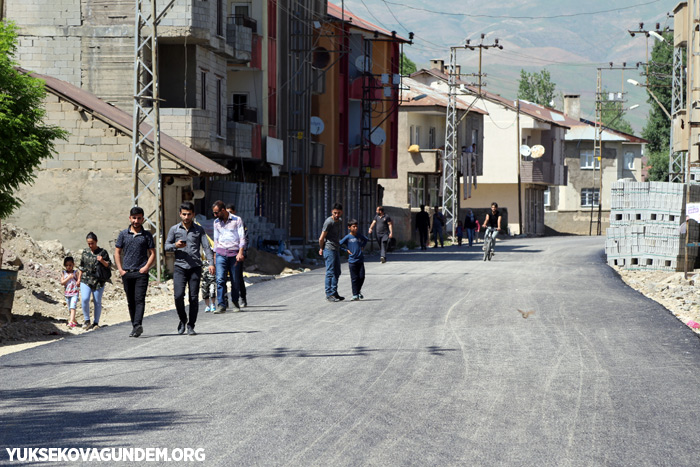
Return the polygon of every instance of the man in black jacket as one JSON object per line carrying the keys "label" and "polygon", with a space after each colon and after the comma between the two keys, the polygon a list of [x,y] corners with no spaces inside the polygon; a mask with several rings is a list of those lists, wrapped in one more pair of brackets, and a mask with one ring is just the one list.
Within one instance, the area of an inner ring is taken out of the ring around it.
{"label": "man in black jacket", "polygon": [[423,251],[427,250],[429,228],[430,226],[430,216],[425,210],[425,205],[420,205],[420,211],[416,215],[416,230],[418,230],[421,249]]}

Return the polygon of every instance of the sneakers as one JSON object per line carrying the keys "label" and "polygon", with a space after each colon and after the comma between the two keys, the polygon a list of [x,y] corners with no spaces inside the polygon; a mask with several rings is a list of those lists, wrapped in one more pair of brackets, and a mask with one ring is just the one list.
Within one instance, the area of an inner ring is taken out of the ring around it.
{"label": "sneakers", "polygon": [[335,295],[334,293],[334,297],[339,301],[341,301],[345,300],[345,297],[340,296],[337,292]]}
{"label": "sneakers", "polygon": [[100,328],[98,327],[100,327],[98,323],[94,323],[90,325],[86,328],[86,331],[95,330]]}
{"label": "sneakers", "polygon": [[212,312],[215,314],[222,314],[226,312],[226,308],[223,306],[219,306]]}
{"label": "sneakers", "polygon": [[353,295],[352,299],[350,300],[354,301],[358,301],[360,300],[360,296],[358,295]]}
{"label": "sneakers", "polygon": [[365,298],[362,293],[359,293],[358,296],[360,299],[364,299]]}
{"label": "sneakers", "polygon": [[179,322],[177,330],[178,334],[183,335],[185,331],[185,327],[186,325],[182,322],[183,321]]}
{"label": "sneakers", "polygon": [[233,309],[232,311],[234,312],[238,312],[241,311],[240,308],[239,302],[237,301],[232,301]]}
{"label": "sneakers", "polygon": [[248,306],[247,301],[247,299],[245,298],[241,298],[241,307],[246,307]]}
{"label": "sneakers", "polygon": [[214,311],[215,307],[212,305],[210,306],[206,306],[204,311],[206,312],[204,313],[208,313]]}
{"label": "sneakers", "polygon": [[332,295],[326,297],[326,300],[330,302],[339,302],[340,300],[334,296]]}
{"label": "sneakers", "polygon": [[380,259],[381,263],[386,263],[386,259],[385,257],[381,257]]}
{"label": "sneakers", "polygon": [[89,320],[85,320],[82,326],[83,329],[87,330],[87,328],[89,328],[91,324],[91,321]]}
{"label": "sneakers", "polygon": [[143,328],[142,325],[137,325],[136,327],[135,325],[130,335],[130,337],[134,337],[136,338],[140,336],[143,332]]}
{"label": "sneakers", "polygon": [[78,326],[78,323],[74,322],[69,322],[68,321],[67,326],[71,328],[76,328],[74,327]]}
{"label": "sneakers", "polygon": [[197,333],[195,331],[193,326],[188,325],[187,328],[187,334],[191,336],[197,335]]}

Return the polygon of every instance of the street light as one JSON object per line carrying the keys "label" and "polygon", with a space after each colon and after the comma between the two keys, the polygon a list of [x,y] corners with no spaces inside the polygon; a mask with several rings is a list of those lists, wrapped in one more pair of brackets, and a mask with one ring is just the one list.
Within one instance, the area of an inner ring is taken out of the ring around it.
{"label": "street light", "polygon": [[658,40],[663,41],[661,42],[666,42],[665,38],[660,34],[655,31],[649,31],[649,35],[650,35]]}
{"label": "street light", "polygon": [[649,93],[670,120],[672,121],[672,117],[668,111],[662,104],[657,97],[651,90],[649,87],[641,84],[635,80],[631,79],[628,79],[627,82],[635,86],[644,87],[646,87]]}

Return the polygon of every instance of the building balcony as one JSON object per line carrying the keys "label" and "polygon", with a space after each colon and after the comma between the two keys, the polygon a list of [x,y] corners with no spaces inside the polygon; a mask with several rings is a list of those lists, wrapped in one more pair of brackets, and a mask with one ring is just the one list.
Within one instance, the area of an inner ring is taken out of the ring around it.
{"label": "building balcony", "polygon": [[232,105],[227,107],[227,122],[252,123],[258,123],[257,113],[257,109],[255,108],[242,105]]}
{"label": "building balcony", "polygon": [[253,59],[253,37],[257,30],[257,24],[255,20],[244,15],[232,15],[227,18],[226,33],[226,43],[231,46],[233,50],[232,57],[229,61],[233,63],[243,64],[248,63]]}
{"label": "building balcony", "polygon": [[261,159],[261,126],[254,123],[250,123],[231,121],[227,121],[227,145],[233,149],[233,156],[238,158]]}
{"label": "building balcony", "polygon": [[161,131],[174,138],[195,150],[207,153],[225,153],[225,145],[219,143],[219,138],[223,142],[221,138],[212,137],[212,127],[215,126],[215,121],[207,110],[195,108],[160,108],[160,119]]}
{"label": "building balcony", "polygon": [[540,160],[527,160],[521,162],[521,182],[528,183],[552,185],[567,185],[567,167],[560,165],[555,165],[549,162]]}

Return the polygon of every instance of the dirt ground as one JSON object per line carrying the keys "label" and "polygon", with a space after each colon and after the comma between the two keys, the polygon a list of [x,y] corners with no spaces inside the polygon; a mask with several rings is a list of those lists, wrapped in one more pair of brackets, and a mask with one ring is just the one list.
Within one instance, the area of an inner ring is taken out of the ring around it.
{"label": "dirt ground", "polygon": [[[80,327],[71,328],[67,326],[69,313],[59,281],[63,258],[68,255],[73,255],[78,263],[80,252],[69,252],[57,241],[36,242],[27,232],[10,224],[2,223],[2,247],[5,251],[1,268],[19,269],[11,320],[9,324],[0,318],[0,356],[60,339],[98,330],[85,331]],[[272,280],[306,271],[304,267],[292,267],[273,255],[256,252],[256,264],[246,264],[244,275],[247,288],[263,281]],[[101,328],[130,320],[120,275],[114,271],[111,283],[106,284],[102,302],[103,306],[100,321]],[[150,283],[146,299],[146,316],[174,308],[172,280],[160,284]],[[81,325],[84,319],[79,302],[75,318]]]}

